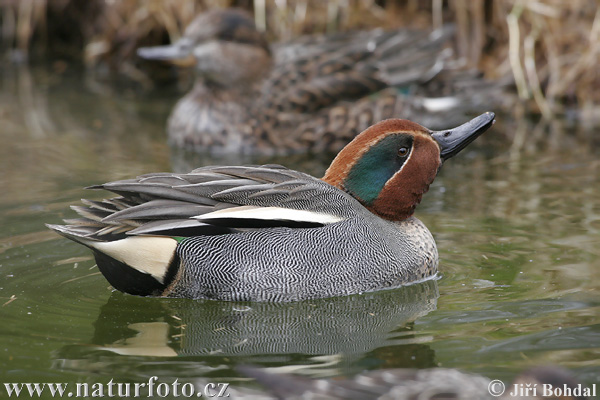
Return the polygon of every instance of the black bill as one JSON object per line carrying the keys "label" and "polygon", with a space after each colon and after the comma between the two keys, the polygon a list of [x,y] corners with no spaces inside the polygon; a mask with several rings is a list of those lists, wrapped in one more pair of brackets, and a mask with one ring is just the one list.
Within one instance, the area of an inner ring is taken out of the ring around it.
{"label": "black bill", "polygon": [[431,133],[432,137],[437,141],[441,148],[440,155],[443,161],[450,158],[458,153],[494,124],[495,120],[495,113],[491,112],[487,112],[479,116],[458,127],[452,129],[440,131],[435,131]]}

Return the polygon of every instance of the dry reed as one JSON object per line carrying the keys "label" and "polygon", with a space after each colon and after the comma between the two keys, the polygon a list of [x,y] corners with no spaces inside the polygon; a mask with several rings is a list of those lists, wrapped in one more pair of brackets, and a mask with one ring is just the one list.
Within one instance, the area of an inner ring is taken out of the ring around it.
{"label": "dry reed", "polygon": [[[457,54],[467,66],[478,66],[492,79],[513,79],[522,103],[530,105],[529,109],[549,119],[565,113],[566,107],[578,110],[578,115],[594,119],[600,112],[600,75],[597,67],[600,55],[600,8],[597,0],[432,0],[428,2],[412,0],[388,1],[362,0],[337,0],[326,2],[299,0],[90,0],[83,2],[72,0],[0,0],[2,47],[14,54],[24,55],[36,48],[50,48],[58,40],[80,46],[79,56],[91,69],[102,65],[136,79],[144,79],[144,75],[138,68],[134,50],[141,45],[159,44],[178,39],[187,24],[199,13],[209,8],[241,6],[254,13],[257,25],[266,31],[272,40],[285,40],[307,33],[327,33],[380,26],[387,28],[406,26],[433,29],[445,23],[454,23],[457,27],[456,44]],[[65,26],[70,22],[71,36],[65,33]],[[58,36],[56,26],[63,26]]]}

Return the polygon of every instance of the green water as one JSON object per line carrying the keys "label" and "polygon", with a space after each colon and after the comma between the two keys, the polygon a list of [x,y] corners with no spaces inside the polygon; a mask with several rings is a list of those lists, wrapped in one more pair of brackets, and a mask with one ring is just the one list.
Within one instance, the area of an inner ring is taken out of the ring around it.
{"label": "green water", "polygon": [[600,145],[597,130],[571,126],[565,122],[535,127],[528,123],[502,120],[471,147],[446,164],[416,212],[436,237],[440,254],[442,279],[393,291],[291,304],[240,304],[220,302],[140,298],[112,291],[97,269],[89,251],[48,231],[43,223],[56,223],[75,214],[67,207],[83,197],[99,198],[104,194],[81,189],[86,186],[155,171],[183,171],[209,163],[278,162],[319,176],[333,156],[292,157],[276,160],[210,159],[170,150],[165,143],[164,122],[178,94],[174,90],[161,96],[159,91],[143,92],[114,83],[104,84],[68,70],[63,75],[4,68],[0,77],[0,310],[0,382],[109,382],[144,382],[154,375],[161,381],[228,382],[239,391],[261,389],[234,369],[237,364],[252,364],[313,377],[352,376],[362,371],[392,368],[445,366],[480,373],[494,379],[510,380],[516,373],[534,365],[559,365],[570,369],[576,377],[588,383],[600,383]]}

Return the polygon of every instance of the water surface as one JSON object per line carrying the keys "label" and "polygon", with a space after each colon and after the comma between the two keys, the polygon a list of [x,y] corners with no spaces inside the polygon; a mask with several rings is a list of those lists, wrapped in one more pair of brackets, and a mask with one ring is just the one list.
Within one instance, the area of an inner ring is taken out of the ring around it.
{"label": "water surface", "polygon": [[183,171],[211,163],[276,162],[320,176],[333,155],[287,157],[274,160],[205,157],[168,149],[163,125],[178,94],[175,90],[145,92],[117,84],[102,84],[68,68],[63,74],[23,69],[4,69],[0,77],[0,226],[0,374],[2,382],[126,382],[143,382],[155,374],[163,381],[225,381],[242,391],[259,389],[233,369],[238,364],[253,364],[315,377],[351,376],[362,371],[390,368],[445,366],[480,373],[494,379],[510,380],[516,373],[532,365],[561,364],[587,383],[600,383],[600,145],[595,132],[564,123],[533,125],[524,121],[499,120],[495,127],[444,167],[416,212],[434,234],[440,253],[441,280],[385,292],[288,304],[262,304],[141,298],[113,291],[98,271],[88,249],[53,234],[43,226],[74,215],[68,207],[83,197],[99,199],[104,193],[81,189],[90,185],[156,171]]}

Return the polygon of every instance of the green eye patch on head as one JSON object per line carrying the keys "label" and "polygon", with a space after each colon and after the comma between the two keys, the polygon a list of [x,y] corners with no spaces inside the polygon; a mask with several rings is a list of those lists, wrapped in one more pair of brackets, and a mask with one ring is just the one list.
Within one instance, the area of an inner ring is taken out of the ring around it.
{"label": "green eye patch on head", "polygon": [[[413,136],[405,134],[390,134],[375,144],[360,157],[355,163],[350,170],[344,184],[345,189],[355,197],[361,200],[364,204],[369,205],[376,199],[388,180],[394,176],[402,167],[409,157],[414,140]],[[407,153],[400,149],[408,149]]]}

